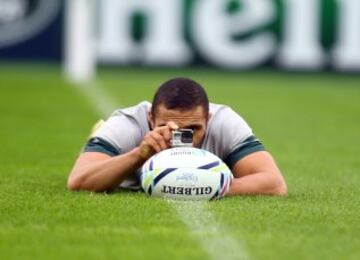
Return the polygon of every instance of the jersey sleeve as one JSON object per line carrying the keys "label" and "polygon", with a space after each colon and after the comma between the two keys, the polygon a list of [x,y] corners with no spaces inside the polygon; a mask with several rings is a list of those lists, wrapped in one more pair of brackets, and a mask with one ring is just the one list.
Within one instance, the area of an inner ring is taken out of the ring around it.
{"label": "jersey sleeve", "polygon": [[217,146],[217,150],[226,164],[228,165],[230,169],[234,166],[237,161],[252,153],[259,151],[264,151],[265,149],[262,143],[257,139],[252,130],[243,118],[229,107],[223,107],[216,115],[215,121],[213,125],[218,126],[212,129],[213,135],[213,139],[216,139]]}
{"label": "jersey sleeve", "polygon": [[141,139],[141,131],[135,120],[121,113],[115,113],[96,130],[91,136],[89,140],[85,146],[82,152],[99,152],[104,153],[111,156],[115,156],[130,151],[137,146]]}
{"label": "jersey sleeve", "polygon": [[252,153],[265,150],[265,148],[261,142],[253,135],[252,135],[246,139],[242,142],[241,143],[238,148],[228,154],[228,155],[224,160],[225,163],[232,169],[236,162],[248,155]]}
{"label": "jersey sleeve", "polygon": [[97,137],[92,137],[94,138],[90,138],[86,144],[83,150],[83,152],[98,152],[106,154],[112,157],[120,154],[120,152],[111,144],[105,140],[101,138]]}

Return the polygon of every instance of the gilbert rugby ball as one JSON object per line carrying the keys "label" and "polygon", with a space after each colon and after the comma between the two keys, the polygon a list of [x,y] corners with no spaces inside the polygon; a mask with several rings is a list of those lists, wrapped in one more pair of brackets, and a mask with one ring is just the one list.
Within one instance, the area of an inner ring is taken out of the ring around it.
{"label": "gilbert rugby ball", "polygon": [[233,176],[230,170],[224,162],[217,156],[205,150],[189,147],[179,147],[165,150],[151,157],[142,167],[141,181],[142,187],[146,193],[152,196],[171,199],[190,200],[205,200],[218,199],[223,197],[228,193]]}

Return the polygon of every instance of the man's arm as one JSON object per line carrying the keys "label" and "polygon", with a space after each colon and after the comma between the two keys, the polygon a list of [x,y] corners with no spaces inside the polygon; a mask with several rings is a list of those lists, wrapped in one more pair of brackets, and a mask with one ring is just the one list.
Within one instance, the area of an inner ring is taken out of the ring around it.
{"label": "man's arm", "polygon": [[138,169],[144,161],[140,155],[140,148],[136,148],[128,153],[112,157],[106,154],[98,152],[86,152],[80,155],[75,164],[69,176],[67,185],[70,190],[87,190],[97,192],[112,190],[116,187],[127,177]]}
{"label": "man's arm", "polygon": [[284,179],[280,171],[272,157],[267,151],[258,151],[248,155],[236,162],[232,170],[235,177],[230,188],[229,195],[287,195],[287,187]]}
{"label": "man's arm", "polygon": [[170,146],[171,133],[172,129],[176,129],[177,127],[173,122],[169,122],[166,126],[158,127],[146,134],[140,145],[129,152],[112,157],[104,153],[98,152],[86,152],[80,155],[75,164],[69,176],[67,185],[70,190],[85,190],[99,192],[111,190],[115,188],[126,178],[132,174],[134,174],[137,169],[141,167],[144,162],[154,154],[166,149]]}

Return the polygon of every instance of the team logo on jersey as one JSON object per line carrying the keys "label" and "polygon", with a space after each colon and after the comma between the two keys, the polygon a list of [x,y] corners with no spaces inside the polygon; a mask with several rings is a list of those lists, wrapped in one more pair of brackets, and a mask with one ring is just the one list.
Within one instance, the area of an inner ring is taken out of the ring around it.
{"label": "team logo on jersey", "polygon": [[42,31],[54,20],[60,9],[61,1],[55,0],[0,0],[0,48],[19,43],[24,41],[34,36]]}

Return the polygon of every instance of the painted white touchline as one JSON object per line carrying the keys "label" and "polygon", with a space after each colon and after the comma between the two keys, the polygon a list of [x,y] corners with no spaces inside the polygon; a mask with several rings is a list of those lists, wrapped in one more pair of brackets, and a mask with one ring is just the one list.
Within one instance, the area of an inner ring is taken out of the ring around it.
{"label": "painted white touchline", "polygon": [[184,223],[188,227],[192,234],[199,242],[208,255],[210,259],[217,260],[240,260],[250,259],[249,255],[244,247],[244,243],[233,237],[224,226],[223,226],[217,221],[213,215],[205,206],[210,202],[196,201],[169,201],[169,202],[176,210],[178,215]]}
{"label": "painted white touchline", "polygon": [[[183,223],[187,226],[191,233],[208,255],[210,259],[217,260],[248,260],[250,259],[249,255],[245,249],[243,242],[238,239],[233,237],[226,228],[219,223],[208,209],[205,208],[208,202],[196,201],[173,201],[169,200],[169,204],[176,210],[177,214]],[[105,119],[109,116],[111,112],[117,108],[122,106],[112,98],[101,86],[98,81],[93,83],[86,85],[78,86],[81,92],[89,101],[99,115]]]}
{"label": "painted white touchline", "polygon": [[95,111],[104,119],[106,119],[110,114],[112,112],[116,109],[121,107],[121,105],[106,92],[99,81],[94,82],[96,81],[90,83],[82,85],[77,85],[77,87],[80,91],[82,95],[86,96],[86,97],[90,103],[94,108]]}

